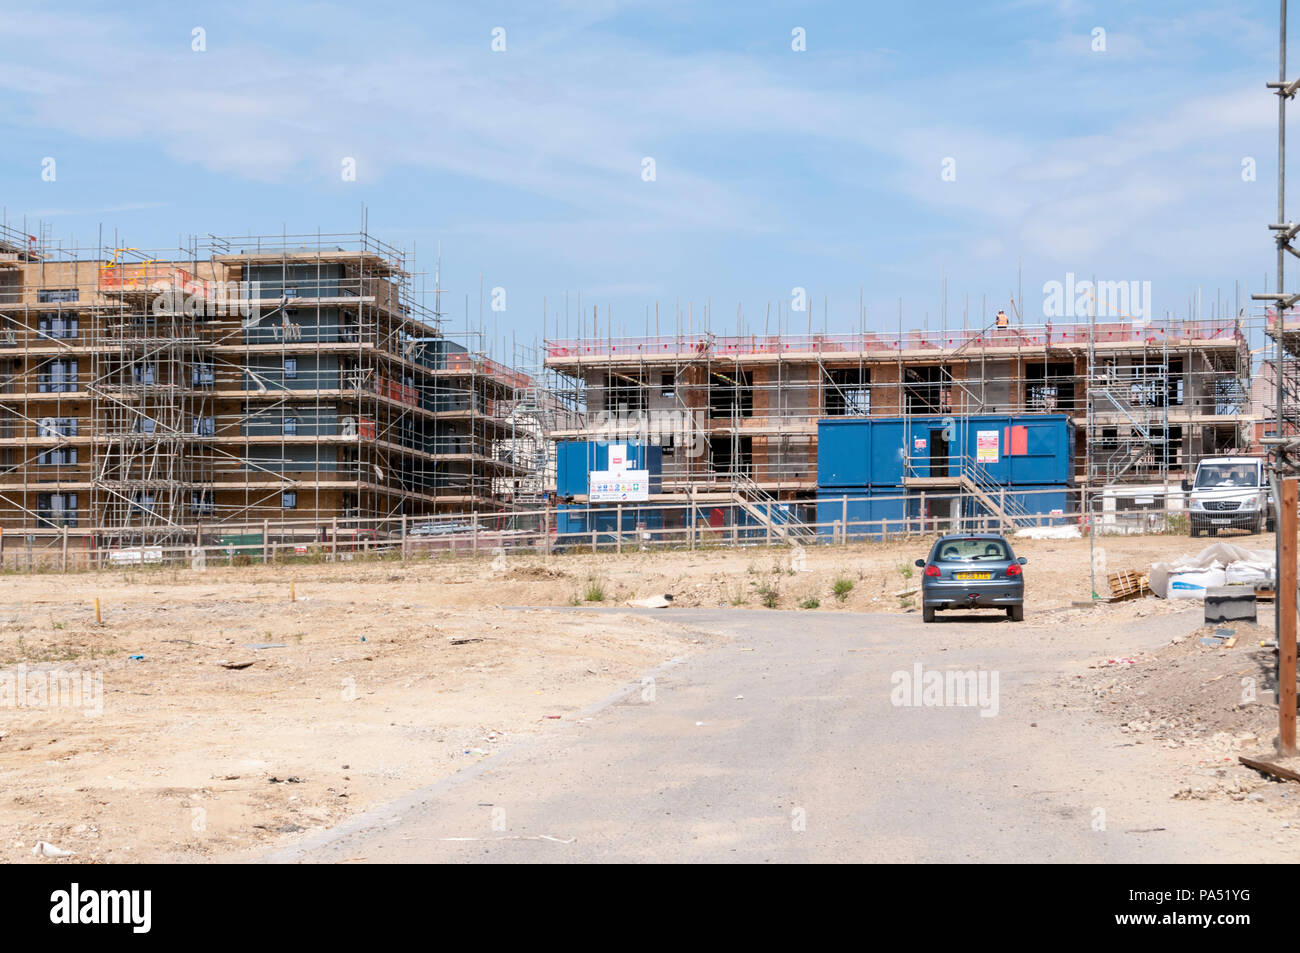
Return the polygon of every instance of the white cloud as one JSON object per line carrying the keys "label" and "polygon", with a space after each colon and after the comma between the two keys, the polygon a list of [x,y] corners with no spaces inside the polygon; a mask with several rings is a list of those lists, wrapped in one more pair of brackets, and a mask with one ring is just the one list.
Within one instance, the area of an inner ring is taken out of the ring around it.
{"label": "white cloud", "polygon": [[[9,10],[0,46],[9,64],[0,74],[6,120],[94,140],[152,146],[181,162],[236,179],[344,190],[338,167],[343,155],[357,158],[359,182],[423,190],[432,181],[478,181],[497,197],[476,225],[460,225],[460,234],[478,234],[599,267],[634,255],[638,241],[667,245],[702,232],[783,238],[792,249],[846,258],[862,251],[850,241],[858,223],[895,231],[912,224],[991,264],[1022,250],[1083,272],[1098,256],[1166,255],[1152,229],[1199,235],[1202,220],[1246,222],[1269,190],[1238,191],[1241,154],[1266,156],[1276,108],[1261,82],[1217,74],[1190,74],[1178,60],[1179,44],[1205,41],[1220,32],[1239,44],[1258,36],[1259,26],[1235,13],[1195,12],[1168,20],[1120,22],[1108,34],[1109,62],[1098,70],[1058,55],[1088,41],[1091,9],[1073,2],[1019,4],[1020,8],[1068,19],[1041,47],[1024,40],[1028,61],[971,59],[914,75],[909,57],[877,49],[870,69],[833,56],[777,59],[718,48],[702,53],[667,52],[640,38],[590,31],[619,12],[614,3],[571,3],[568,14],[510,23],[510,53],[491,54],[482,26],[440,33],[420,52],[313,34],[275,50],[255,43],[259,35],[286,42],[293,19],[268,7],[256,29],[209,30],[209,52],[193,54],[184,35],[168,45],[125,13],[84,14],[73,20],[48,8]],[[813,152],[835,157],[839,191],[817,211],[834,234],[819,242],[802,204],[812,187],[801,169]],[[958,165],[955,183],[940,180],[940,160],[951,155]],[[658,181],[641,181],[642,157],[655,157]],[[898,202],[878,225],[874,202]],[[638,281],[609,281],[631,295]]]}

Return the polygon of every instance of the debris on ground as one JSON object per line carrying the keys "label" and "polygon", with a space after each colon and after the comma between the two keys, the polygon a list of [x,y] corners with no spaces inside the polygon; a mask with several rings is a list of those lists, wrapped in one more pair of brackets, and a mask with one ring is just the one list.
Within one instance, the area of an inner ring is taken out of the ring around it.
{"label": "debris on ground", "polygon": [[67,850],[61,849],[43,840],[37,842],[34,846],[31,852],[33,856],[49,858],[60,858],[74,856],[76,852],[71,850]]}
{"label": "debris on ground", "polygon": [[[1239,753],[1251,754],[1265,739],[1271,739],[1276,729],[1276,711],[1271,688],[1275,659],[1271,649],[1254,647],[1254,636],[1246,636],[1241,626],[1232,629],[1203,625],[1175,638],[1156,650],[1132,656],[1115,656],[1092,664],[1070,680],[1082,705],[1116,723],[1119,731],[1145,743],[1214,754],[1216,765],[1233,764]],[[1233,792],[1215,790],[1231,796]]]}
{"label": "debris on ground", "polygon": [[1148,574],[1129,569],[1114,571],[1107,574],[1107,580],[1111,593],[1111,601],[1115,602],[1150,594]]}
{"label": "debris on ground", "polygon": [[1300,782],[1300,773],[1288,769],[1272,763],[1251,759],[1240,755],[1238,761],[1245,766],[1280,780]]}
{"label": "debris on ground", "polygon": [[1059,526],[1043,526],[1023,528],[1015,532],[1015,537],[1040,540],[1065,540],[1082,538],[1078,525],[1061,525]]}
{"label": "debris on ground", "polygon": [[643,608],[666,608],[670,606],[673,599],[672,594],[664,594],[635,600],[629,600],[625,603],[630,607]]}

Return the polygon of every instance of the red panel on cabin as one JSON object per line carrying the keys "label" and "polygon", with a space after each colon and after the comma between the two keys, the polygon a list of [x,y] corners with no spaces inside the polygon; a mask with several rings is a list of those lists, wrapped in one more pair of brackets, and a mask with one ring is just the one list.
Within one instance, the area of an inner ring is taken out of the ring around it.
{"label": "red panel on cabin", "polygon": [[1004,428],[1004,439],[1005,455],[1027,455],[1028,430],[1026,426],[1018,425]]}

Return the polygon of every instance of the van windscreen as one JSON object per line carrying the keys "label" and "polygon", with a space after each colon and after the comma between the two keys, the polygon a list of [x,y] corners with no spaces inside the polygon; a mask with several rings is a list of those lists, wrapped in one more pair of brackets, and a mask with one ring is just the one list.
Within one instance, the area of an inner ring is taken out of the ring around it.
{"label": "van windscreen", "polygon": [[1255,487],[1259,486],[1259,467],[1254,463],[1238,464],[1217,463],[1213,464],[1202,463],[1197,470],[1195,488],[1212,488]]}

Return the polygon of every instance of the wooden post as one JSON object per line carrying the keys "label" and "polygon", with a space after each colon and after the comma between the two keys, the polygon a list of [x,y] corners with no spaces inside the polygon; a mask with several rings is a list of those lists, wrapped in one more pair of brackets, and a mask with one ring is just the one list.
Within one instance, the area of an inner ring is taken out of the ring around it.
{"label": "wooden post", "polygon": [[330,557],[332,562],[337,560],[338,523],[337,518],[333,518],[331,522]]}
{"label": "wooden post", "polygon": [[1297,695],[1296,690],[1297,666],[1297,507],[1300,494],[1300,482],[1295,477],[1281,481],[1280,516],[1278,530],[1281,535],[1281,561],[1278,567],[1276,597],[1279,607],[1278,643],[1279,647],[1278,680],[1279,753],[1285,756],[1296,754]]}
{"label": "wooden post", "polygon": [[96,625],[102,625],[101,606],[99,597],[94,597],[94,608]]}
{"label": "wooden post", "polygon": [[401,530],[402,537],[401,542],[401,560],[404,565],[407,561],[408,553],[408,516],[404,513],[402,517]]}
{"label": "wooden post", "polygon": [[61,571],[67,573],[68,539],[68,528],[65,523],[62,530],[61,553]]}
{"label": "wooden post", "polygon": [[269,520],[264,519],[263,524],[263,548],[262,546],[263,564],[269,563],[268,555],[269,551]]}
{"label": "wooden post", "polygon": [[478,549],[478,518],[477,511],[472,511],[471,515],[472,525],[471,529],[472,539],[472,550],[473,554],[477,555]]}
{"label": "wooden post", "polygon": [[623,507],[621,503],[616,504],[616,553],[621,555],[622,549],[622,545]]}
{"label": "wooden post", "polygon": [[688,498],[689,512],[688,520],[689,528],[689,550],[694,552],[696,545],[696,533],[697,531],[696,522],[695,489],[693,485],[689,491],[689,500]]}
{"label": "wooden post", "polygon": [[842,511],[840,524],[843,528],[843,535],[841,539],[841,543],[847,545],[847,528],[848,524],[847,513],[847,494],[842,496]]}
{"label": "wooden post", "polygon": [[550,524],[551,520],[551,514],[549,506],[545,502],[543,505],[543,523],[544,545],[544,552],[547,557],[551,554]]}

